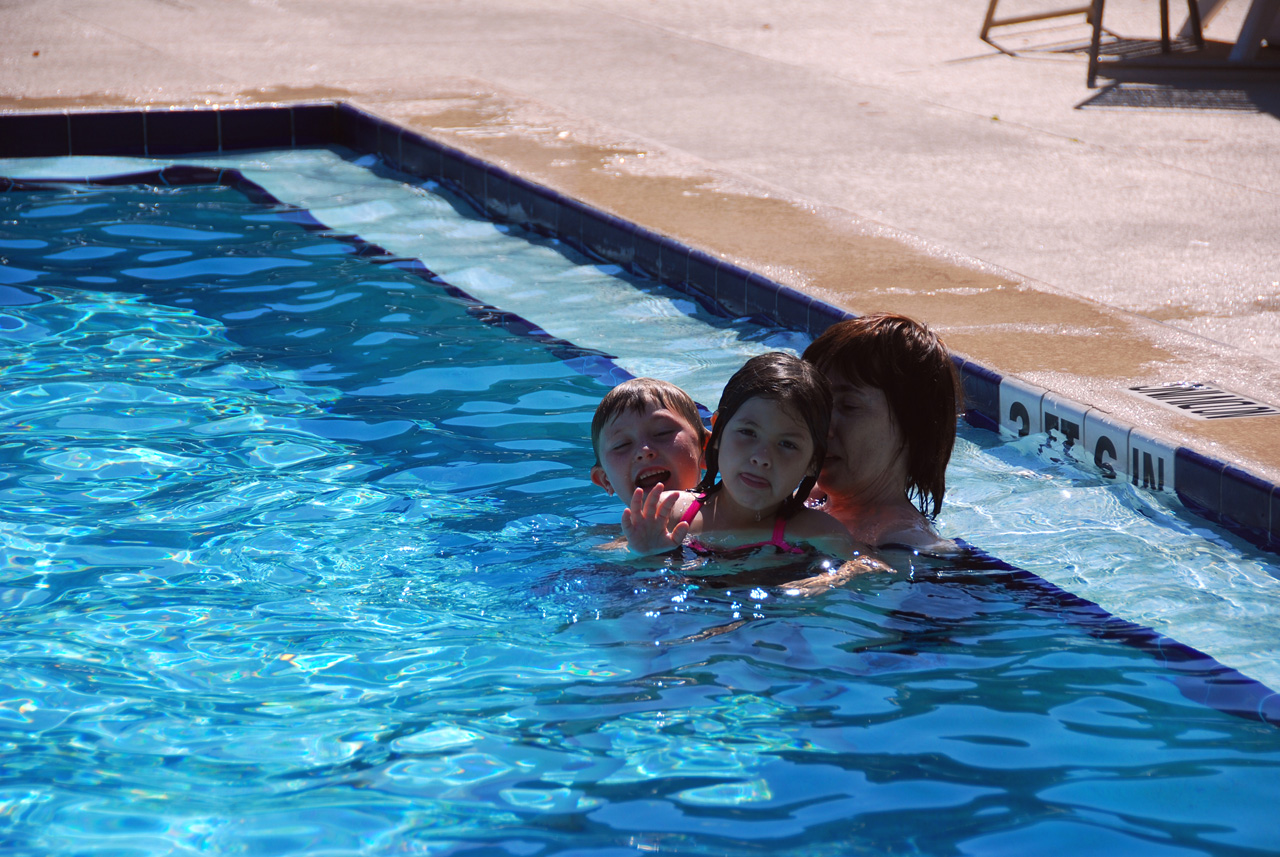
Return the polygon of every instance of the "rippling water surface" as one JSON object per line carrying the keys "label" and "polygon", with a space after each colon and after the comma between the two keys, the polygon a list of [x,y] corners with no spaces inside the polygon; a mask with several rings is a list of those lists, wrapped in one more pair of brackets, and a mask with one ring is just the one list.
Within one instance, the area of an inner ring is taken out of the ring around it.
{"label": "rippling water surface", "polygon": [[[1126,641],[1123,621],[1001,568],[954,569],[899,556],[900,572],[803,597],[772,579],[699,568],[639,569],[598,550],[621,508],[588,483],[590,414],[611,380],[586,331],[568,343],[538,334],[475,296],[485,289],[537,304],[560,282],[610,280],[570,323],[615,341],[689,337],[690,310],[705,339],[661,356],[708,389],[737,365],[707,364],[708,340],[749,353],[795,342],[792,335],[702,314],[691,302],[582,261],[523,281],[444,255],[430,268],[388,260],[229,185],[44,188],[0,193],[0,425],[0,755],[0,849],[9,854],[635,854],[1020,854],[1275,854],[1280,742],[1276,727],[1197,702],[1222,669],[1210,661],[1171,666]],[[1060,584],[1120,588],[1126,566],[1141,565],[1151,577],[1229,574],[1249,589],[1231,606],[1251,628],[1268,620],[1270,567],[1137,494],[1055,469],[1035,440],[1007,447],[975,435],[962,441],[947,527]],[[494,230],[439,203],[442,231],[459,240],[489,241]],[[1152,584],[1137,603],[1157,626],[1173,598]],[[1118,514],[1069,525],[1045,511],[1066,491],[1078,515]],[[1136,542],[1154,544],[1157,559],[1126,552]],[[635,321],[636,295],[654,314]]]}

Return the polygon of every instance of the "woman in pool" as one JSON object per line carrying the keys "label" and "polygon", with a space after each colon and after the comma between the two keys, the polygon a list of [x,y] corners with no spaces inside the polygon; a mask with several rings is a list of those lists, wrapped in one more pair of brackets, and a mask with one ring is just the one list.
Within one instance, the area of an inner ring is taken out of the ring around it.
{"label": "woman in pool", "polygon": [[622,529],[632,554],[654,555],[680,547],[689,535],[688,547],[698,552],[735,555],[763,550],[773,553],[802,554],[811,548],[835,557],[850,558],[857,553],[846,529],[830,516],[804,506],[825,455],[832,400],[826,379],[808,364],[792,356],[776,352],[752,358],[728,381],[721,398],[705,453],[706,474],[694,491],[635,491],[628,509],[623,512]]}
{"label": "woman in pool", "polygon": [[927,550],[949,550],[954,544],[938,536],[931,522],[941,509],[945,486],[945,471],[954,446],[958,403],[964,401],[958,374],[946,345],[926,326],[900,314],[878,313],[836,323],[806,348],[803,357],[829,380],[834,402],[827,453],[810,502],[845,525],[854,539],[874,547],[897,546]]}

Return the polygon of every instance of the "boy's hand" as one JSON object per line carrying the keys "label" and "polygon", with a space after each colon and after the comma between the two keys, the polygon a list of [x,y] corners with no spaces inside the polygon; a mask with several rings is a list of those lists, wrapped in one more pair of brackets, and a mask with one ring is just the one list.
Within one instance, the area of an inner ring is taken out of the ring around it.
{"label": "boy's hand", "polygon": [[663,483],[658,483],[647,495],[642,488],[635,488],[629,507],[622,512],[621,528],[631,553],[640,556],[647,556],[668,552],[681,546],[690,526],[687,522],[678,522],[673,528],[667,529],[672,510],[680,495],[680,491],[665,492]]}

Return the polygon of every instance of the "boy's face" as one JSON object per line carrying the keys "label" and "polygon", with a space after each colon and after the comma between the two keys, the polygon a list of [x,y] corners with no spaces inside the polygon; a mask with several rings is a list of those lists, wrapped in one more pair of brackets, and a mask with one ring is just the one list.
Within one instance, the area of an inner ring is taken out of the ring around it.
{"label": "boy's face", "polygon": [[703,459],[698,431],[674,412],[660,407],[640,412],[626,411],[604,424],[599,437],[599,465],[592,467],[591,477],[593,482],[611,494],[616,493],[624,499],[629,499],[637,486],[647,492],[660,482],[669,490],[691,489],[700,482]]}

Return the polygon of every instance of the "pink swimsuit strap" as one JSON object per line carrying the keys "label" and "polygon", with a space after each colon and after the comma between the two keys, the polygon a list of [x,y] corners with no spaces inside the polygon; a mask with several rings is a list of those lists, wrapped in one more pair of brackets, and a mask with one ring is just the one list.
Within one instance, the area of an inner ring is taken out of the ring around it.
{"label": "pink swimsuit strap", "polygon": [[[769,541],[759,542],[735,547],[730,550],[734,553],[772,546],[780,552],[795,554],[800,554],[806,552],[801,548],[796,547],[785,541],[784,535],[786,524],[785,518],[776,517],[772,537]],[[680,523],[690,523],[702,506],[706,495],[694,494],[693,499],[680,519]],[[716,553],[713,549],[709,548],[695,537],[691,537],[687,543],[688,547],[696,553],[703,554]]]}

